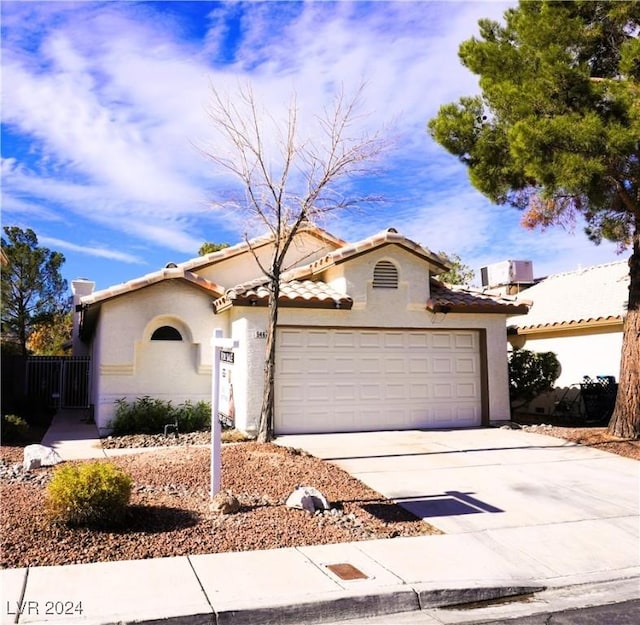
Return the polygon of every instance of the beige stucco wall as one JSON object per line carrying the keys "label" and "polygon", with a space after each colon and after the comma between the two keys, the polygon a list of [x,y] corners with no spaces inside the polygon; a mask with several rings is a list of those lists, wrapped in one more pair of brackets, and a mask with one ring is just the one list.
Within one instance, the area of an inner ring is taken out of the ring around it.
{"label": "beige stucco wall", "polygon": [[228,316],[231,329],[231,338],[237,340],[239,345],[234,352],[235,356],[234,371],[234,393],[236,412],[235,419],[236,427],[241,430],[256,435],[262,403],[264,366],[266,343],[264,336],[266,329],[267,309],[262,307],[258,308],[250,307],[237,307],[222,314]]}
{"label": "beige stucco wall", "polygon": [[[260,267],[253,254],[248,251],[229,259],[221,261],[197,271],[198,275],[227,288],[258,278],[262,275]],[[304,233],[297,236],[292,243],[285,257],[283,268],[285,270],[297,265],[310,263],[332,251],[333,247],[313,236]],[[270,244],[261,246],[254,251],[263,267],[270,267],[273,246]]]}
{"label": "beige stucco wall", "polygon": [[396,301],[398,305],[415,305],[423,309],[430,293],[428,267],[425,262],[401,247],[396,245],[390,245],[372,251],[326,270],[320,278],[340,292],[348,294],[354,301],[355,306],[369,302],[369,307],[375,307],[374,299],[378,293],[383,293],[387,289],[371,290],[375,265],[382,260],[391,261],[398,270],[399,288],[396,292]]}
{"label": "beige stucco wall", "polygon": [[608,328],[596,328],[538,334],[521,335],[516,337],[510,337],[511,343],[529,350],[537,352],[554,352],[561,364],[561,374],[556,383],[556,387],[565,387],[581,382],[585,375],[595,379],[598,375],[612,375],[619,379],[621,351],[622,345],[622,324]]}
{"label": "beige stucco wall", "polygon": [[[214,329],[219,326],[226,332],[226,318],[213,315],[210,295],[179,281],[168,281],[104,303],[94,342],[93,361],[99,363],[94,380],[94,414],[99,429],[103,432],[107,430],[115,409],[114,400],[123,397],[131,401],[146,394],[176,403],[188,401],[211,400],[211,371],[212,349],[210,343]],[[149,341],[153,331],[164,325],[171,325],[181,332],[184,341]]]}

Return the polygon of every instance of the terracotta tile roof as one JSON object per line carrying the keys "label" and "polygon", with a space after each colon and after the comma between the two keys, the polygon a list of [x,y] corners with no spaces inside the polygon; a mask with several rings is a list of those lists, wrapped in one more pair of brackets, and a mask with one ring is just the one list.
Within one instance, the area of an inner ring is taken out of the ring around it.
{"label": "terracotta tile roof", "polygon": [[[223,296],[225,288],[198,276],[195,271],[246,252],[252,247],[256,248],[268,244],[273,241],[273,235],[264,235],[209,254],[197,257],[178,264],[172,263],[162,270],[150,273],[144,276],[94,293],[81,299],[82,305],[92,305],[122,295],[129,293],[167,279],[182,279],[209,292],[216,297]],[[321,228],[309,223],[301,226],[298,232],[310,234],[315,237],[336,247],[341,247],[345,245],[345,241],[334,236]]]}
{"label": "terracotta tile roof", "polygon": [[428,261],[439,270],[446,271],[451,268],[450,262],[446,259],[400,234],[393,227],[355,243],[345,245],[309,264],[292,270],[282,276],[286,279],[301,279],[310,277],[323,271],[332,266],[337,265],[351,258],[358,256],[374,249],[393,244],[399,245],[410,252]]}
{"label": "terracotta tile roof", "polygon": [[492,295],[466,288],[448,285],[432,278],[430,282],[431,296],[427,303],[427,310],[435,312],[480,313],[513,314],[526,314],[528,310],[528,302],[517,300],[513,297]]}
{"label": "terracotta tile roof", "polygon": [[[337,309],[350,309],[353,304],[352,299],[346,295],[338,292],[323,282],[307,280],[303,281],[294,280],[281,283],[279,303],[280,306],[324,308]],[[221,312],[234,305],[238,306],[264,306],[268,305],[269,292],[264,279],[240,285],[228,290],[225,295],[214,302],[215,313]]]}
{"label": "terracotta tile roof", "polygon": [[214,296],[219,297],[224,293],[224,287],[209,281],[191,272],[185,270],[183,267],[178,266],[176,267],[170,267],[154,272],[133,280],[103,290],[97,291],[89,295],[82,297],[80,301],[82,305],[89,306],[121,296],[150,286],[166,280],[182,280],[209,293]]}
{"label": "terracotta tile roof", "polygon": [[[254,238],[206,255],[200,256],[182,263],[179,266],[189,270],[198,270],[248,251],[251,248],[255,249],[262,246],[267,245],[275,239],[272,233]],[[301,234],[306,233],[337,248],[344,246],[346,242],[338,238],[321,228],[310,223],[301,225],[298,231]]]}
{"label": "terracotta tile roof", "polygon": [[549,276],[521,293],[522,297],[534,303],[527,317],[514,316],[507,320],[508,325],[513,326],[519,331],[531,331],[580,325],[618,323],[624,319],[628,300],[629,274],[628,260],[624,260]]}

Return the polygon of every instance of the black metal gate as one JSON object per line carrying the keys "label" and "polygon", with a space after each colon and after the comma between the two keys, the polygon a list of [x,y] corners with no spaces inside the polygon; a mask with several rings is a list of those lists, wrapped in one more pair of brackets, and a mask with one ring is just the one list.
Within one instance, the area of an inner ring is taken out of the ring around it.
{"label": "black metal gate", "polygon": [[41,399],[53,408],[86,408],[89,404],[89,400],[91,376],[90,357],[64,357],[30,356],[26,360],[25,390],[28,397]]}

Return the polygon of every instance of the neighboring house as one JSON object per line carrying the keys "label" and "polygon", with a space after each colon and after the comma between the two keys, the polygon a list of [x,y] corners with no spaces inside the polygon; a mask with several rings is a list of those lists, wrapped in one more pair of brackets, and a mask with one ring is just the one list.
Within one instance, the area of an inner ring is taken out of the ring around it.
{"label": "neighboring house", "polygon": [[[390,229],[351,245],[314,226],[306,225],[291,245],[282,282],[278,328],[275,400],[275,433],[297,433],[480,426],[510,418],[505,332],[506,316],[526,312],[527,306],[509,298],[450,288],[433,278],[448,268],[447,261]],[[117,398],[149,395],[178,402],[211,399],[212,337],[215,328],[239,342],[236,350],[225,352],[220,385],[225,415],[233,417],[237,428],[254,434],[262,403],[268,291],[255,257],[268,262],[273,240],[264,238],[238,245],[167,268],[107,290],[88,294],[89,281],[77,281],[79,352],[86,348],[93,356],[93,401],[99,431],[107,432]]]}
{"label": "neighboring house", "polygon": [[585,375],[594,380],[601,376],[614,376],[617,382],[619,377],[623,324],[628,300],[629,278],[628,260],[624,260],[549,276],[521,293],[521,298],[532,303],[532,307],[526,316],[512,316],[507,320],[509,341],[512,346],[525,348],[537,352],[554,351],[561,365],[561,374],[555,384],[559,389],[581,384]]}

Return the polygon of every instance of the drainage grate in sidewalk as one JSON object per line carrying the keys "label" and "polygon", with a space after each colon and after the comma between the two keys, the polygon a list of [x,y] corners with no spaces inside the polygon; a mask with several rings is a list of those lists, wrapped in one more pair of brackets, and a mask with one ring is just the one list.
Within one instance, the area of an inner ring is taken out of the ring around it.
{"label": "drainage grate in sidewalk", "polygon": [[349,581],[361,579],[368,579],[367,575],[351,564],[347,563],[339,563],[335,564],[326,565],[329,570],[342,580]]}

